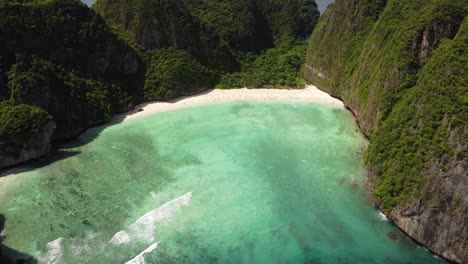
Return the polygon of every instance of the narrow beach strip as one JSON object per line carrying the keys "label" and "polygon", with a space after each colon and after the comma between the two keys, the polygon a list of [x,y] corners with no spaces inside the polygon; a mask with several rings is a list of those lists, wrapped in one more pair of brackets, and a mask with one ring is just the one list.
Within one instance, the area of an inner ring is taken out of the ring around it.
{"label": "narrow beach strip", "polygon": [[311,84],[302,89],[249,89],[245,88],[239,89],[216,89],[192,96],[178,98],[171,101],[163,101],[144,103],[136,106],[134,110],[116,116],[110,121],[121,121],[167,111],[194,106],[212,103],[218,103],[240,101],[295,101],[328,104],[339,106],[344,106],[343,102],[338,99],[332,97],[327,93],[320,90]]}

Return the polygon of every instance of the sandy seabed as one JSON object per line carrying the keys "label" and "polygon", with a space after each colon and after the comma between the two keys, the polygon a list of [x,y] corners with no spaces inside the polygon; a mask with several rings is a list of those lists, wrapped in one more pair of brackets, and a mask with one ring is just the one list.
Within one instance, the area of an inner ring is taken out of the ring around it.
{"label": "sandy seabed", "polygon": [[327,93],[320,90],[311,84],[302,89],[249,89],[245,88],[239,89],[214,89],[197,95],[179,98],[171,101],[161,102],[153,102],[145,103],[135,106],[134,110],[114,117],[113,121],[120,121],[172,110],[212,103],[217,103],[241,101],[295,101],[328,104],[340,106],[344,106],[343,102],[338,99],[332,97]]}

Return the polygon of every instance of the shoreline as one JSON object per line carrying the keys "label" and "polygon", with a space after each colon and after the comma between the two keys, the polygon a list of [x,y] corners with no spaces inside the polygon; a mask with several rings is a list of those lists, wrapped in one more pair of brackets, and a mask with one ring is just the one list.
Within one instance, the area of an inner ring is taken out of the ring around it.
{"label": "shoreline", "polygon": [[223,103],[241,101],[292,101],[316,103],[333,105],[345,107],[344,103],[340,100],[319,89],[313,85],[308,85],[302,89],[249,89],[245,88],[235,89],[214,89],[206,91],[196,95],[180,97],[169,101],[156,101],[144,103],[135,106],[133,110],[120,114],[116,115],[103,125],[106,125],[163,112],[185,108],[213,103]]}
{"label": "shoreline", "polygon": [[223,103],[243,101],[287,101],[306,102],[339,106],[346,108],[343,102],[338,98],[333,97],[329,94],[312,85],[306,85],[304,89],[259,88],[211,89],[192,95],[183,96],[167,101],[152,101],[139,104],[134,106],[132,110],[122,113],[114,115],[108,120],[92,125],[82,131],[74,137],[68,140],[53,143],[50,151],[46,154],[40,157],[7,167],[0,168],[0,177],[4,177],[13,175],[26,165],[33,164],[46,158],[55,150],[59,149],[64,144],[72,142],[88,131],[94,129],[108,126],[136,118],[142,117],[163,112],[215,103]]}
{"label": "shoreline", "polygon": [[[210,104],[235,102],[250,101],[280,101],[303,102],[332,105],[345,108],[352,114],[353,118],[357,125],[359,132],[363,137],[366,143],[368,142],[368,137],[361,129],[357,117],[351,108],[347,107],[342,100],[329,94],[310,84],[305,86],[303,89],[259,88],[212,89],[192,95],[178,97],[168,101],[152,101],[139,104],[134,106],[132,110],[119,114],[114,115],[111,119],[87,128],[80,133],[77,137],[93,128],[112,125],[124,121],[164,112]],[[389,215],[387,215],[371,198],[368,203],[374,206],[375,210],[385,216],[390,224],[395,227],[404,235],[418,245],[422,247],[432,255],[450,263],[450,260],[434,252],[425,245],[411,236],[398,226]],[[0,178],[15,176],[23,171],[20,169],[23,165],[43,159],[44,157],[35,160],[31,160],[24,163],[5,168],[0,168]],[[369,175],[364,175],[365,181],[369,182]],[[366,188],[367,194],[372,197],[371,192]],[[74,140],[72,139],[66,142]]]}

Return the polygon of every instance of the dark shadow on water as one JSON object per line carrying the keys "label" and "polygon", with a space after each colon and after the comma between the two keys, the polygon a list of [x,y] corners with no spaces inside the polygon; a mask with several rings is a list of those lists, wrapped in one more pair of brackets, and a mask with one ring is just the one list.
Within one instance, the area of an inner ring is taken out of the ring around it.
{"label": "dark shadow on water", "polygon": [[[0,236],[0,263],[4,264],[8,264],[12,263],[16,264],[18,263],[33,264],[37,263],[37,260],[36,260],[31,256],[20,252],[14,249],[8,247],[2,244],[4,237]],[[4,215],[0,214],[0,231],[4,229],[4,227],[6,219]]]}
{"label": "dark shadow on water", "polygon": [[11,175],[18,174],[26,172],[48,166],[57,161],[63,160],[81,153],[80,151],[69,150],[63,149],[54,149],[48,155],[37,160],[29,161],[18,166],[7,168],[0,170],[0,177],[6,177]]}
{"label": "dark shadow on water", "polygon": [[208,89],[199,91],[172,99],[168,100],[163,100],[151,101],[139,104],[134,106],[132,110],[122,113],[114,115],[111,119],[91,126],[78,133],[76,137],[72,139],[68,140],[63,140],[54,142],[53,147],[55,149],[66,150],[68,149],[80,147],[92,142],[106,129],[111,126],[116,125],[123,122],[127,118],[139,112],[142,112],[145,107],[151,104],[156,103],[163,103],[174,104],[186,99],[205,95],[213,91],[215,89]]}
{"label": "dark shadow on water", "polygon": [[213,89],[205,89],[169,100],[160,100],[147,102],[134,106],[133,110],[123,113],[114,115],[111,119],[100,123],[97,123],[77,133],[75,137],[70,139],[54,141],[52,144],[52,149],[49,154],[36,160],[29,161],[9,167],[3,168],[0,169],[0,177],[5,177],[11,175],[29,171],[50,165],[55,162],[60,161],[78,154],[81,152],[74,149],[88,144],[95,140],[108,127],[121,123],[128,117],[136,113],[143,111],[143,108],[148,105],[157,102],[173,104],[188,98],[205,95],[213,91]]}

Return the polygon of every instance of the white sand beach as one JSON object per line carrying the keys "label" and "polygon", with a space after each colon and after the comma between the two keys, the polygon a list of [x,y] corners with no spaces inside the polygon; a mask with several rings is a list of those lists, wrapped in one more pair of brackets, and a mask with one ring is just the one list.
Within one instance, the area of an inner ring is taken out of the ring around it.
{"label": "white sand beach", "polygon": [[327,93],[320,90],[313,85],[309,85],[303,89],[249,89],[245,88],[241,89],[216,89],[207,91],[203,93],[192,96],[179,98],[171,101],[162,102],[154,102],[144,103],[136,106],[134,110],[128,112],[114,117],[113,121],[120,121],[166,111],[211,103],[216,103],[240,101],[295,101],[328,104],[340,106],[344,106],[343,102],[338,99],[332,97]]}

